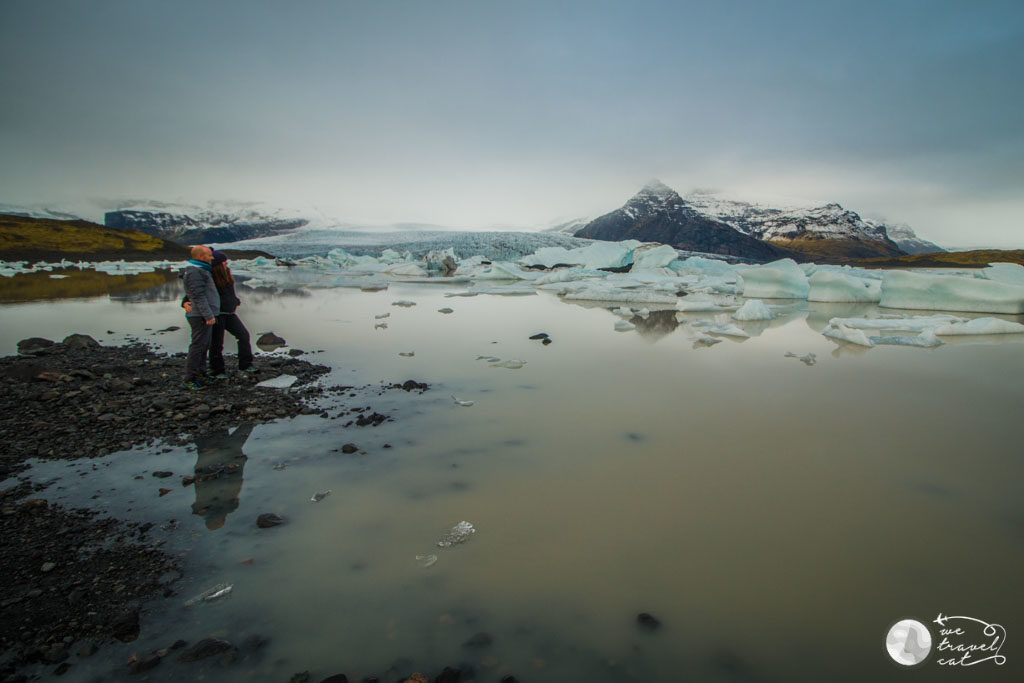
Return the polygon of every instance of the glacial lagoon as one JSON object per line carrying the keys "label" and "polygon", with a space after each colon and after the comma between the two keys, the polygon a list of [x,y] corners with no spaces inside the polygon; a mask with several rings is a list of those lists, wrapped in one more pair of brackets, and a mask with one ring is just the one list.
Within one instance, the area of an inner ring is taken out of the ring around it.
{"label": "glacial lagoon", "polygon": [[[431,384],[429,392],[372,396],[373,409],[396,419],[377,427],[344,427],[341,419],[301,416],[186,447],[143,449],[85,461],[36,463],[25,476],[53,483],[42,495],[70,506],[93,506],[119,518],[155,522],[154,534],[185,561],[174,597],[146,604],[138,642],[108,644],[92,659],[77,661],[62,680],[122,679],[130,655],[216,634],[237,643],[255,634],[269,639],[259,658],[228,665],[168,662],[146,674],[148,680],[284,681],[306,669],[316,681],[341,672],[354,681],[469,664],[478,682],[513,674],[521,681],[854,681],[959,680],[974,672],[991,680],[1014,680],[1024,664],[1020,573],[1024,563],[1024,462],[1020,457],[1020,407],[1024,398],[1024,334],[950,338],[940,347],[857,346],[822,336],[831,318],[878,316],[877,305],[770,300],[776,319],[739,324],[751,336],[695,345],[700,323],[727,322],[725,314],[652,310],[629,318],[635,330],[615,332],[615,304],[565,301],[554,295],[447,297],[465,286],[439,284],[399,284],[372,293],[348,286],[240,289],[242,318],[252,332],[274,331],[333,370],[326,382],[359,386],[413,379]],[[154,332],[182,322],[175,281],[172,277],[147,290],[86,298],[6,303],[1,306],[0,347],[9,355],[20,338],[85,333],[106,344],[136,337],[171,353],[186,349],[186,332]],[[940,613],[969,615],[1004,625],[1008,634],[1006,665],[902,671],[884,652],[890,625],[909,616],[928,623]],[[192,474],[200,454],[246,454],[244,471],[221,491],[178,486],[160,498],[153,470]],[[192,511],[218,495],[239,500],[214,523]],[[462,520],[476,528],[466,542],[442,549],[435,542]],[[221,583],[234,586],[225,599],[187,606],[187,600]],[[254,520],[267,511],[287,517],[288,525],[258,530]],[[653,613],[662,626],[650,631],[636,624],[637,613]],[[519,370],[493,366],[489,358],[526,361]],[[492,636],[489,646],[463,645],[481,631]],[[360,448],[351,455],[336,450],[349,441]],[[330,495],[314,504],[311,495],[330,489]],[[528,337],[548,332],[551,345]]]}

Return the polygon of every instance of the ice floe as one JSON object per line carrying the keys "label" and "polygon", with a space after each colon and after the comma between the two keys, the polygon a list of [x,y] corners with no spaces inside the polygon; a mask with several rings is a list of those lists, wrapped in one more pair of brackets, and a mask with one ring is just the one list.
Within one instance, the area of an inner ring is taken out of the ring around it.
{"label": "ice floe", "polygon": [[771,320],[775,318],[776,314],[769,309],[761,300],[755,299],[748,299],[732,316],[733,319],[740,321],[752,321]]}
{"label": "ice floe", "polygon": [[882,279],[880,307],[892,308],[1019,314],[1024,313],[1024,285],[1013,284],[997,280],[901,271],[887,271]]}

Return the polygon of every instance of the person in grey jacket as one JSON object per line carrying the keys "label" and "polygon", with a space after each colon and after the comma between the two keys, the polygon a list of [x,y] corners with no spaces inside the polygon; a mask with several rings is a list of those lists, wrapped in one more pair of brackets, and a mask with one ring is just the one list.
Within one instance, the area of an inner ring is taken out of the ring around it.
{"label": "person in grey jacket", "polygon": [[191,337],[185,369],[184,388],[192,390],[199,390],[203,388],[200,378],[204,373],[206,363],[205,359],[211,340],[213,326],[216,322],[220,307],[220,298],[211,274],[213,256],[211,248],[204,246],[195,246],[191,248],[190,259],[180,275],[184,283],[186,293],[192,305],[191,311],[185,314],[191,329]]}

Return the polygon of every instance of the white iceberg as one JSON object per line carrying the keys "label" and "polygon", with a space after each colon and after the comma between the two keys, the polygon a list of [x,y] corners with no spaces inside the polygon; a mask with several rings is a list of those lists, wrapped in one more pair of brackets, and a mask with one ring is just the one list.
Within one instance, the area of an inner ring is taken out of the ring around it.
{"label": "white iceberg", "polygon": [[882,281],[880,307],[893,308],[1019,314],[1024,313],[1024,286],[983,278],[890,271],[885,273]]}
{"label": "white iceberg", "polygon": [[934,328],[934,334],[942,336],[967,335],[1014,334],[1024,333],[1024,325],[1018,323],[990,317],[983,317],[963,322],[951,322]]}
{"label": "white iceberg", "polygon": [[808,300],[818,302],[878,302],[881,297],[881,281],[877,279],[867,279],[853,276],[846,273],[834,270],[817,270],[809,278],[809,288]]}
{"label": "white iceberg", "polygon": [[1024,286],[1024,266],[1014,263],[1008,263],[998,262],[991,264],[986,268],[977,273],[976,277],[1020,286]]}
{"label": "white iceberg", "polygon": [[841,323],[831,323],[821,332],[825,336],[836,340],[872,348],[874,344],[863,331],[855,328],[851,328]]}
{"label": "white iceberg", "polygon": [[771,320],[776,317],[775,313],[770,310],[761,300],[755,299],[748,299],[732,316],[733,319],[741,321],[754,321]]}
{"label": "white iceberg", "polygon": [[631,264],[634,250],[643,244],[635,239],[618,242],[597,242],[580,248],[568,249],[561,247],[543,247],[520,259],[519,263],[523,266],[540,266],[551,268],[559,265],[580,266],[588,269],[611,268],[621,268]]}
{"label": "white iceberg", "polygon": [[929,316],[891,317],[867,318],[832,318],[829,322],[830,326],[842,325],[846,327],[864,330],[891,330],[914,331],[920,332],[929,329],[949,324],[966,322],[966,319],[950,315],[940,315]]}
{"label": "white iceberg", "polygon": [[807,299],[810,287],[807,277],[802,269],[791,259],[782,259],[764,265],[744,267],[740,272],[743,283],[743,296],[750,298],[778,298]]}
{"label": "white iceberg", "polygon": [[673,247],[661,244],[661,245],[644,244],[635,248],[633,252],[633,265],[631,271],[658,269],[664,268],[678,259],[678,253]]}
{"label": "white iceberg", "polygon": [[625,320],[620,320],[615,322],[614,327],[615,331],[621,332],[628,331],[635,329],[635,325]]}
{"label": "white iceberg", "polygon": [[596,270],[590,270],[579,268],[562,268],[543,274],[533,280],[534,284],[539,286],[542,285],[560,283],[576,281],[593,278],[603,278],[607,276],[607,272]]}

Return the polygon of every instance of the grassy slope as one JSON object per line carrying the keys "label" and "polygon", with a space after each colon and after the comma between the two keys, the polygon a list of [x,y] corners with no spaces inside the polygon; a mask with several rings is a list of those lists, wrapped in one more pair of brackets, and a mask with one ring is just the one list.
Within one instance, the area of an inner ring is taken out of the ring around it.
{"label": "grassy slope", "polygon": [[959,267],[984,267],[991,263],[1006,262],[1024,265],[1024,250],[1007,250],[988,249],[960,252],[941,252],[901,256],[897,258],[879,258],[863,259],[851,262],[851,265],[855,265],[867,267],[922,268]]}
{"label": "grassy slope", "polygon": [[0,260],[13,261],[19,260],[104,259],[148,260],[168,258],[185,259],[189,250],[185,247],[135,230],[117,230],[83,220],[70,221],[24,217],[0,214]]}

